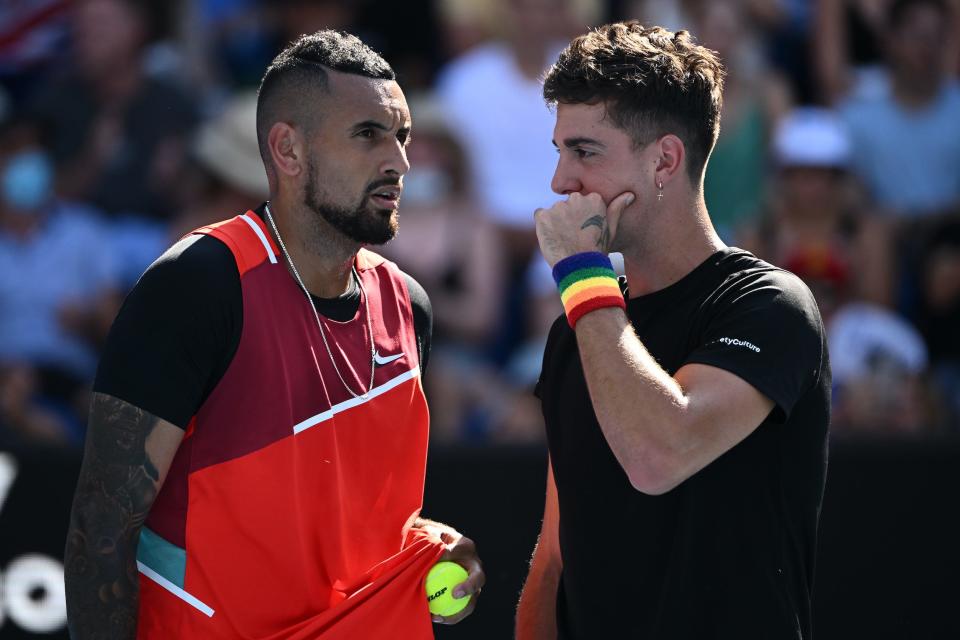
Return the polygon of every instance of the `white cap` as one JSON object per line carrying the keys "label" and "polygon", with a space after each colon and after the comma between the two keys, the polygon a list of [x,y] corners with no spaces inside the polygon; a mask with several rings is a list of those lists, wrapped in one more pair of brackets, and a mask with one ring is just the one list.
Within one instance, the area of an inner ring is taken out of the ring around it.
{"label": "white cap", "polygon": [[194,150],[197,158],[204,167],[233,187],[253,195],[265,198],[269,196],[269,187],[257,140],[256,125],[256,111],[257,95],[252,92],[245,92],[231,99],[222,113],[205,123],[198,134]]}
{"label": "white cap", "polygon": [[878,358],[896,363],[903,371],[913,374],[920,374],[928,365],[928,352],[922,337],[910,323],[887,309],[865,303],[851,303],[838,311],[831,320],[828,333],[831,365],[834,383],[843,384],[867,375],[875,365]]}
{"label": "white cap", "polygon": [[426,93],[414,93],[407,99],[414,132],[443,133],[453,136],[453,126],[441,103],[433,95]]}
{"label": "white cap", "polygon": [[801,166],[806,167],[847,168],[851,160],[852,144],[846,125],[834,112],[827,109],[809,107],[796,109],[783,118],[777,127],[774,138],[774,158],[780,166],[793,167]]}

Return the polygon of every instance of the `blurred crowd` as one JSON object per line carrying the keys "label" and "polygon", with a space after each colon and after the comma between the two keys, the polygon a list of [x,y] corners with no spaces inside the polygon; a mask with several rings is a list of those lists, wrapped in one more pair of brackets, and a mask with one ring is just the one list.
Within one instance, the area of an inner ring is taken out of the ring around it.
{"label": "blurred crowd", "polygon": [[547,330],[562,310],[548,268],[536,249],[532,212],[558,198],[549,188],[556,157],[551,143],[553,116],[541,98],[540,77],[568,40],[595,24],[629,18],[690,32],[720,54],[728,70],[721,135],[707,168],[706,204],[723,239],[802,276],[815,293],[828,329],[834,381],[834,438],[903,435],[919,438],[960,431],[960,0],[412,0],[390,3],[373,0],[0,0],[0,447],[30,442],[80,447],[97,355],[123,297],[146,267],[178,237],[196,227],[254,208],[268,196],[253,125],[259,75],[281,46],[302,33],[333,27],[357,34],[391,61],[410,103],[415,129],[401,207],[401,234],[381,251],[420,281],[431,296],[435,315],[434,345],[426,380],[435,442],[536,443],[544,438],[539,403],[533,395]]}

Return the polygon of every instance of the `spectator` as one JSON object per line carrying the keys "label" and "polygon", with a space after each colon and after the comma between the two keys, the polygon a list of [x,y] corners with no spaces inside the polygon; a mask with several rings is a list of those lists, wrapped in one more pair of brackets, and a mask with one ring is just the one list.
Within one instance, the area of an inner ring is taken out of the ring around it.
{"label": "spectator", "polygon": [[675,32],[685,29],[689,30],[690,18],[686,0],[626,0],[621,6],[619,17],[623,19],[631,19],[635,18],[646,24],[651,25],[661,26]]}
{"label": "spectator", "polygon": [[361,3],[355,0],[345,2],[341,0],[275,0],[269,3],[278,15],[278,44],[282,47],[302,34],[326,28],[339,29],[353,29]]}
{"label": "spectator", "polygon": [[82,434],[77,427],[78,422],[64,417],[63,412],[50,407],[50,403],[39,396],[39,385],[35,371],[29,365],[14,363],[0,364],[0,449],[22,446],[37,445],[70,446],[79,447],[82,443]]}
{"label": "spectator", "polygon": [[741,238],[743,246],[802,277],[815,296],[828,331],[834,394],[833,426],[838,434],[867,434],[920,433],[937,427],[941,415],[927,380],[928,352],[916,327],[884,306],[890,299],[891,282],[888,226],[867,209],[848,172],[852,154],[851,141],[845,124],[833,112],[815,107],[795,110],[783,119],[774,136],[773,153],[777,170],[768,208],[757,226],[744,231]]}
{"label": "spectator", "polygon": [[444,50],[450,58],[459,58],[473,48],[486,42],[492,34],[497,32],[497,10],[502,0],[438,0],[435,11],[441,26]]}
{"label": "spectator", "polygon": [[704,0],[686,3],[692,22],[689,29],[703,45],[718,52],[728,73],[724,86],[724,98],[721,131],[705,175],[704,186],[705,200],[718,234],[729,241],[737,227],[752,220],[759,214],[766,175],[768,141],[775,124],[789,108],[791,101],[787,84],[766,62],[759,34],[750,29],[747,9],[741,0]]}
{"label": "spectator", "polygon": [[960,82],[946,73],[947,63],[944,44],[950,36],[951,14],[944,0],[894,0],[887,13],[885,46],[887,82],[870,93],[854,91],[841,107],[841,112],[852,133],[854,145],[854,170],[863,180],[878,204],[902,217],[912,218],[944,212],[960,201]]}
{"label": "spectator", "polygon": [[51,62],[62,48],[66,30],[66,16],[69,6],[69,0],[33,0],[29,2],[0,2],[0,80],[8,87],[17,103],[30,91],[39,74],[37,72]]}
{"label": "spectator", "polygon": [[166,231],[164,227],[179,204],[177,182],[195,117],[194,106],[184,91],[165,80],[144,73],[144,52],[150,30],[147,0],[79,0],[74,7],[72,17],[74,64],[50,81],[34,100],[34,113],[50,128],[53,158],[58,170],[58,190],[65,198],[90,202],[114,219],[115,250],[121,255],[125,269],[135,277],[163,249]]}
{"label": "spectator", "polygon": [[937,426],[938,414],[925,375],[929,360],[927,350],[919,333],[910,323],[888,310],[864,303],[855,302],[845,305],[827,322],[834,391],[832,427],[834,434],[870,434],[877,435],[906,434],[917,435],[930,432]]}
{"label": "spectator", "polygon": [[[850,277],[849,287],[854,298],[889,306],[892,295],[892,278],[889,248],[889,230],[884,221],[867,209],[863,197],[849,173],[852,151],[848,129],[835,113],[825,109],[804,108],[793,111],[784,118],[776,130],[772,149],[775,171],[765,211],[757,223],[741,229],[737,242],[762,258],[781,266],[795,262],[820,261],[831,269],[842,271],[844,281]],[[829,309],[822,309],[824,316],[829,315]]]}
{"label": "spectator", "polygon": [[259,0],[195,0],[184,5],[179,31],[190,77],[200,89],[209,93],[207,100],[216,101],[229,87],[244,86],[256,86],[266,65],[275,53],[270,31],[272,24],[271,15]]}
{"label": "spectator", "polygon": [[918,331],[906,320],[886,308],[856,299],[851,290],[851,270],[836,252],[821,254],[807,252],[794,254],[782,266],[802,278],[814,294],[827,330],[833,381],[831,432],[839,437],[851,437],[904,435],[918,436],[930,433],[938,427],[942,413],[929,385],[927,376],[928,352]]}
{"label": "spectator", "polygon": [[920,277],[922,295],[917,321],[931,355],[934,379],[942,396],[947,404],[948,418],[956,431],[960,431],[960,330],[960,226],[960,215],[955,215],[934,227],[923,243]]}
{"label": "spectator", "polygon": [[889,298],[890,278],[887,227],[865,208],[847,173],[853,149],[845,125],[834,113],[823,109],[805,108],[789,114],[777,129],[773,148],[778,173],[770,206],[751,239],[745,235],[746,247],[803,278],[817,299],[828,332],[834,391],[833,427],[838,434],[871,434],[920,433],[937,426],[938,412],[927,383],[928,352],[919,333],[909,322],[880,304]]}
{"label": "spectator", "polygon": [[864,2],[856,0],[817,0],[813,4],[815,35],[811,40],[816,77],[819,87],[818,95],[822,103],[835,105],[852,91],[871,93],[886,82],[882,71],[883,45],[887,10],[891,0],[882,0],[878,2]]}
{"label": "spectator", "polygon": [[762,10],[760,18],[765,30],[764,38],[766,51],[772,65],[784,74],[789,81],[791,92],[797,104],[813,104],[817,94],[815,70],[811,64],[812,51],[811,32],[814,15],[815,3],[808,0],[761,0],[757,2],[748,2],[749,7],[761,6]]}
{"label": "spectator", "polygon": [[412,167],[403,180],[403,228],[396,238],[384,247],[385,254],[397,261],[429,291],[434,312],[434,353],[438,343],[455,342],[480,350],[488,340],[494,327],[501,295],[503,261],[493,225],[474,204],[469,187],[469,173],[463,149],[451,131],[438,105],[422,100],[413,102],[411,109],[415,134],[408,157]]}
{"label": "spectator", "polygon": [[421,100],[412,103],[413,137],[408,156],[412,168],[404,178],[401,213],[403,220],[399,235],[384,247],[383,254],[401,265],[429,291],[434,313],[434,334],[429,372],[426,381],[431,402],[434,435],[438,439],[457,439],[478,396],[496,374],[489,370],[484,351],[498,320],[499,306],[503,298],[503,257],[494,226],[470,199],[466,158],[437,104]]}
{"label": "spectator", "polygon": [[[553,119],[542,98],[540,80],[549,62],[560,50],[576,22],[574,0],[496,0],[497,23],[504,31],[502,39],[480,45],[457,58],[440,72],[437,87],[439,101],[466,153],[471,173],[470,185],[480,208],[494,223],[505,251],[506,297],[502,303],[497,335],[491,350],[495,361],[502,365],[508,360],[513,350],[527,338],[524,331],[528,302],[524,274],[536,244],[532,215],[535,209],[556,199],[549,186],[557,157],[552,147]],[[576,14],[585,17],[590,12],[584,8]]]}
{"label": "spectator", "polygon": [[38,371],[42,394],[72,406],[93,374],[96,363],[96,346],[103,338],[118,307],[115,264],[102,226],[89,208],[58,199],[53,192],[54,172],[46,152],[38,143],[33,128],[18,124],[5,132],[0,153],[0,362],[27,364]]}
{"label": "spectator", "polygon": [[251,91],[235,95],[219,114],[202,125],[193,145],[192,161],[183,179],[190,185],[185,190],[190,194],[183,212],[178,216],[172,227],[172,238],[176,239],[196,228],[254,208],[268,198],[269,192],[256,135],[256,93]]}
{"label": "spectator", "polygon": [[[742,24],[738,26],[754,41],[743,44],[765,59],[764,63],[782,74],[789,87],[788,92],[802,104],[808,103],[812,88],[812,80],[809,68],[809,35],[812,9],[812,0],[735,0],[734,8]],[[692,32],[697,39],[713,49],[714,45],[706,43],[700,26],[694,24],[693,17],[710,4],[704,0],[621,0],[619,15],[624,19],[638,18],[645,24],[662,26],[674,32],[685,29]]]}
{"label": "spectator", "polygon": [[[811,4],[815,23],[815,34],[810,43],[813,53],[813,64],[819,85],[819,97],[828,104],[835,104],[851,94],[870,95],[885,91],[889,80],[883,68],[884,50],[887,46],[889,13],[896,0],[817,0]],[[960,67],[960,4],[956,0],[945,0],[953,7],[951,23],[945,25],[945,39],[939,44],[947,65],[945,70],[948,75],[956,75]],[[792,3],[806,3],[810,0],[786,0]]]}
{"label": "spectator", "polygon": [[570,0],[501,0],[502,24],[506,31],[504,39],[480,45],[451,62],[439,75],[437,90],[439,99],[466,151],[472,172],[471,185],[483,210],[490,215],[502,232],[513,266],[523,269],[535,244],[532,211],[555,198],[549,187],[556,158],[551,146],[553,119],[542,99],[540,79],[550,61],[559,50],[572,22]]}

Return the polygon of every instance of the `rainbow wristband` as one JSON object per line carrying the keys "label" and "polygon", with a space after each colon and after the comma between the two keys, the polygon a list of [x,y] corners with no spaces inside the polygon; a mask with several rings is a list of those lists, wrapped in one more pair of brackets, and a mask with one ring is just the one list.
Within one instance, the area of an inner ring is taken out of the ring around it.
{"label": "rainbow wristband", "polygon": [[553,276],[558,286],[569,325],[574,329],[577,321],[588,312],[605,307],[626,307],[611,261],[607,255],[597,252],[586,252],[570,256],[558,262],[553,268]]}

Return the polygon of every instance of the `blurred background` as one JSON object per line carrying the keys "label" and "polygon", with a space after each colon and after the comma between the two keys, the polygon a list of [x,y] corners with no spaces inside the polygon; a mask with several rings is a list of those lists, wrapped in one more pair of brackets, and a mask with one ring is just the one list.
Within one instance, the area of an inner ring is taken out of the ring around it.
{"label": "blurred background", "polygon": [[[0,638],[65,637],[61,555],[98,353],[121,301],[145,268],[182,233],[257,206],[267,195],[254,129],[255,89],[268,62],[290,39],[323,28],[345,29],[358,35],[391,62],[410,103],[415,132],[401,210],[401,232],[382,252],[419,280],[431,296],[435,314],[434,348],[425,382],[433,416],[425,516],[449,521],[477,541],[490,578],[477,613],[458,627],[437,630],[442,638],[511,638],[513,611],[542,515],[546,457],[540,404],[532,395],[548,327],[562,310],[549,270],[537,251],[531,211],[558,198],[548,189],[556,158],[550,142],[554,117],[541,100],[540,77],[569,39],[596,24],[630,18],[690,32],[721,56],[728,70],[721,136],[707,168],[706,205],[723,239],[800,275],[814,291],[828,328],[834,379],[830,469],[823,512],[815,607],[818,638],[957,638],[960,624],[950,612],[960,594],[960,517],[956,508],[960,476],[960,1],[956,0],[272,0],[0,0]],[[629,553],[629,542],[598,524],[598,536],[609,537],[612,552]]]}

